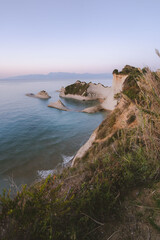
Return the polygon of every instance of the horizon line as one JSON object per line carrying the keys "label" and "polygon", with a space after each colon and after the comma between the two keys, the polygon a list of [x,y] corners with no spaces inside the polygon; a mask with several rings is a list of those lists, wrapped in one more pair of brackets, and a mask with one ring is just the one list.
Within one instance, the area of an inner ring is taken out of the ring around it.
{"label": "horizon line", "polygon": [[105,74],[109,75],[110,74],[111,76],[112,72],[104,72],[98,73],[86,72],[82,73],[76,72],[65,72],[57,71],[59,72],[55,72],[41,73],[32,73],[26,74],[28,73],[24,74],[20,74],[4,77],[0,77],[0,79],[3,79],[1,80],[6,79],[20,77],[35,76],[37,75],[38,77],[38,75],[43,76],[47,76],[53,74],[70,74],[85,75],[105,75]]}

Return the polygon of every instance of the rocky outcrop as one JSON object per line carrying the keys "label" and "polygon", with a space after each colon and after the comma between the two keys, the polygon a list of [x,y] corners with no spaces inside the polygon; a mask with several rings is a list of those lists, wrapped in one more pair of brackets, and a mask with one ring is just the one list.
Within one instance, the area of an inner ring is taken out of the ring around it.
{"label": "rocky outcrop", "polygon": [[89,108],[83,110],[83,112],[93,113],[100,110],[113,110],[117,104],[117,100],[114,97],[115,94],[119,93],[122,89],[123,84],[128,75],[126,74],[128,73],[118,73],[118,69],[117,72],[113,72],[113,79],[112,86],[110,87],[106,87],[101,84],[88,83],[77,81],[73,84],[68,86],[65,88],[61,88],[60,93],[60,97],[67,98],[73,98],[79,100],[100,100],[101,104],[97,107],[97,106]]}
{"label": "rocky outcrop", "polygon": [[104,109],[101,105],[100,103],[99,105],[98,105],[91,107],[86,108],[82,110],[82,112],[87,113],[95,113],[101,111],[105,110]]}
{"label": "rocky outcrop", "polygon": [[41,91],[40,92],[36,94],[30,93],[26,94],[26,96],[39,98],[44,99],[48,99],[52,97],[50,96],[49,95],[45,90],[43,90]]}
{"label": "rocky outcrop", "polygon": [[45,91],[43,90],[41,91],[35,95],[37,98],[41,98],[46,99],[51,98],[51,96],[49,96],[49,94]]}
{"label": "rocky outcrop", "polygon": [[[58,101],[53,103],[52,102],[47,106],[53,108],[54,108],[65,111],[72,111],[74,110],[72,110],[68,108],[59,100]],[[79,112],[92,113],[94,113],[105,110],[100,106],[102,105],[97,105],[95,106],[83,109],[82,111],[76,110],[75,110],[73,111]]]}
{"label": "rocky outcrop", "polygon": [[57,102],[51,103],[47,106],[53,108],[54,108],[65,111],[70,111],[59,99]]}
{"label": "rocky outcrop", "polygon": [[71,98],[79,100],[95,100],[102,99],[104,100],[106,95],[108,94],[111,88],[112,87],[106,87],[99,83],[99,84],[81,82],[80,81],[76,81],[75,83],[68,86],[66,88],[62,87],[60,91],[60,97],[67,98]]}

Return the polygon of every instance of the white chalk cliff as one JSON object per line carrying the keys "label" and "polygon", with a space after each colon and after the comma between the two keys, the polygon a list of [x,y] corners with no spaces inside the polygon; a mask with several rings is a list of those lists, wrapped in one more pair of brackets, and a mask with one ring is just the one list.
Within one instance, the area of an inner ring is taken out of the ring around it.
{"label": "white chalk cliff", "polygon": [[104,102],[101,104],[104,109],[109,110],[113,110],[117,104],[117,100],[114,97],[114,95],[121,92],[123,85],[124,82],[128,75],[114,74],[113,73],[113,77],[112,86],[108,94],[106,94]]}
{"label": "white chalk cliff", "polygon": [[[67,98],[73,98],[79,100],[101,100],[101,103],[98,107],[94,108],[92,107],[91,111],[90,110],[89,108],[83,110],[83,112],[94,112],[97,111],[104,109],[105,110],[113,110],[117,104],[117,100],[115,98],[114,100],[114,95],[120,92],[122,89],[123,84],[127,76],[128,75],[117,74],[113,74],[113,79],[112,86],[110,87],[106,87],[99,83],[99,84],[90,83],[89,82],[88,87],[84,93],[80,95],[81,94],[71,94],[72,92],[66,94],[66,88],[61,88],[60,93],[60,97]],[[74,85],[81,84],[82,88],[86,83],[78,81],[77,81]]]}

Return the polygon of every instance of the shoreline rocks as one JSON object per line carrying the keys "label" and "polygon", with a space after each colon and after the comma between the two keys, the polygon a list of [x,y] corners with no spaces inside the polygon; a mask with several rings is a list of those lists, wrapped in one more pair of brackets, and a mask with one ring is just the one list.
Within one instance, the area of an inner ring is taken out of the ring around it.
{"label": "shoreline rocks", "polygon": [[58,101],[53,103],[52,101],[48,106],[49,107],[54,108],[65,111],[72,111],[66,107],[59,99]]}
{"label": "shoreline rocks", "polygon": [[97,105],[95,106],[86,108],[82,110],[82,112],[87,113],[94,113],[102,111],[106,111],[105,110],[101,105]]}

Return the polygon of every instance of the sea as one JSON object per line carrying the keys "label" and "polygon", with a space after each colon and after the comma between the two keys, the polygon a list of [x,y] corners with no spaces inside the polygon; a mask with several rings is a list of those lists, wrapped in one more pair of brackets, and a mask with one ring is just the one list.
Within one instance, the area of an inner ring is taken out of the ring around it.
{"label": "sea", "polygon": [[[44,81],[32,80],[0,80],[0,194],[4,188],[8,189],[10,188],[20,189],[23,184],[29,185],[36,181],[46,177],[50,174],[53,174],[56,169],[60,167],[64,167],[74,156],[80,147],[87,141],[94,130],[103,120],[107,116],[106,112],[90,114],[77,112],[87,107],[95,105],[95,102],[89,101],[81,101],[70,99],[60,99],[64,104],[73,111],[68,112],[48,107],[48,103],[59,100],[59,92],[57,92],[62,86],[66,86],[75,82],[74,80],[50,80]],[[25,93],[36,93],[42,90],[47,91],[51,97],[49,100],[45,100],[26,96]],[[99,82],[107,86],[111,86],[111,79],[99,79],[91,81],[97,83]],[[86,80],[86,82],[90,82],[91,80]]]}

